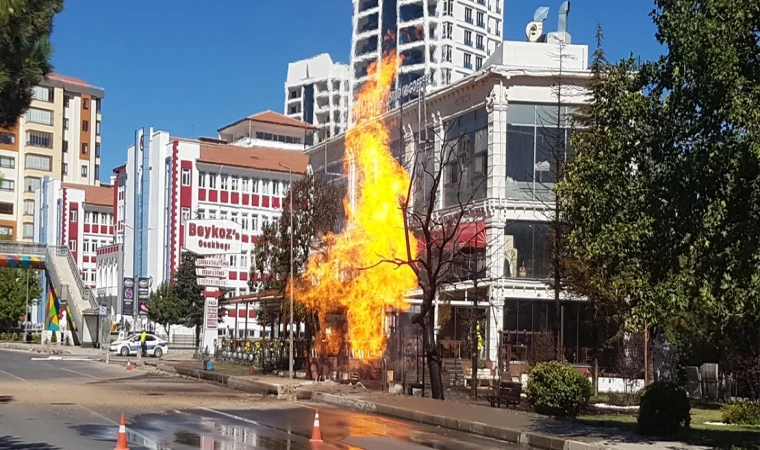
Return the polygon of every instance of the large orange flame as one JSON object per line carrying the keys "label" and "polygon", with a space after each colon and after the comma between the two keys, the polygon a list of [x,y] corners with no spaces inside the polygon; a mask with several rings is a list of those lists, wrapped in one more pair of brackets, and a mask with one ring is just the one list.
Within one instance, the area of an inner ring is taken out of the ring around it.
{"label": "large orange flame", "polygon": [[[325,251],[313,254],[307,265],[305,279],[308,285],[299,296],[308,307],[318,313],[322,330],[317,342],[327,343],[322,349],[332,353],[340,347],[341,333],[327,321],[327,316],[335,311],[345,313],[347,320],[347,331],[355,357],[364,359],[381,356],[385,346],[384,317],[387,306],[405,310],[403,292],[417,286],[416,276],[411,268],[382,262],[396,258],[407,259],[406,238],[400,203],[407,196],[410,179],[408,173],[393,157],[390,146],[390,132],[385,122],[377,117],[382,108],[366,107],[384,104],[390,93],[398,64],[396,55],[384,57],[379,69],[374,64],[369,68],[370,80],[359,92],[354,110],[356,125],[347,132],[345,142],[344,169],[355,186],[354,200],[343,199],[349,223],[342,234],[328,237]],[[410,242],[412,255],[416,255],[416,243],[412,238]]]}

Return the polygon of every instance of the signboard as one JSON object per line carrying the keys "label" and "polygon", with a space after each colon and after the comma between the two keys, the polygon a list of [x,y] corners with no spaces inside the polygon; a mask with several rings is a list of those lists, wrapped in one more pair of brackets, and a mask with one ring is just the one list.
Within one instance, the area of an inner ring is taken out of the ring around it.
{"label": "signboard", "polygon": [[150,294],[150,282],[149,278],[143,278],[138,278],[138,283],[137,296],[139,309],[137,314],[144,315],[148,315],[148,305]]}
{"label": "signboard", "polygon": [[197,283],[202,286],[224,287],[228,286],[227,279],[212,278],[198,278]]}
{"label": "signboard", "polygon": [[203,220],[195,219],[186,221],[186,230],[185,249],[195,254],[204,256],[207,255],[238,254],[242,252],[242,247],[241,234],[242,230],[241,225],[230,220],[217,220],[209,219]]}
{"label": "signboard", "polygon": [[200,277],[212,277],[225,278],[228,276],[226,271],[214,268],[197,268],[196,271],[196,275]]}
{"label": "signboard", "polygon": [[134,290],[135,286],[134,279],[125,277],[123,280],[123,296],[122,311],[122,315],[127,316],[132,316],[134,313],[134,306],[135,294]]}
{"label": "signboard", "polygon": [[213,329],[217,328],[218,324],[218,300],[215,298],[208,298],[206,301],[206,319],[205,324],[207,329]]}
{"label": "signboard", "polygon": [[229,267],[231,266],[228,260],[224,259],[210,258],[205,258],[201,259],[196,259],[196,267]]}
{"label": "signboard", "polygon": [[107,306],[105,305],[100,305],[99,308],[99,316],[103,317],[108,315]]}

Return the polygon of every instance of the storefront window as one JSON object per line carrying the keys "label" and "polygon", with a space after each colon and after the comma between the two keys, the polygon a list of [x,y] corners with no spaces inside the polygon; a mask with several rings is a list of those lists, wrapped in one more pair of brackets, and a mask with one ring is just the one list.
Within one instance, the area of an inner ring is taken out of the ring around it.
{"label": "storefront window", "polygon": [[487,155],[488,143],[488,115],[485,108],[480,108],[449,121],[444,125],[445,133],[445,150],[449,152],[446,158],[446,166],[444,176],[444,207],[454,206],[485,198],[487,189],[488,163]]}
{"label": "storefront window", "polygon": [[547,223],[541,222],[516,221],[508,224],[505,229],[505,277],[516,278],[546,279],[550,277],[550,273],[548,249],[549,228]]}
{"label": "storefront window", "polygon": [[[556,181],[560,163],[571,160],[572,154],[569,143],[570,125],[570,116],[574,111],[574,107],[562,106],[559,110],[553,105],[510,103],[508,113],[507,140],[507,196],[514,199],[531,200],[553,200],[553,186]],[[558,120],[561,121],[561,127],[557,127]]]}

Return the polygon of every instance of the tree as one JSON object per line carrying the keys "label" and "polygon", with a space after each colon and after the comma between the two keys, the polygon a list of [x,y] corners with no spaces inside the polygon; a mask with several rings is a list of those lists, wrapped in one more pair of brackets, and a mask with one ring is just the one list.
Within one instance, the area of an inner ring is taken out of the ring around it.
{"label": "tree", "polygon": [[0,268],[0,327],[5,329],[16,326],[20,317],[25,317],[25,313],[27,298],[27,286],[28,288],[28,299],[31,304],[34,299],[39,299],[41,294],[39,278],[36,270],[29,269],[5,268]]}
{"label": "tree", "polygon": [[32,98],[32,88],[53,70],[50,59],[54,50],[49,40],[53,27],[53,17],[63,10],[64,0],[4,0],[0,9],[0,127],[12,127],[29,106]]}
{"label": "tree", "polygon": [[170,326],[182,323],[182,305],[179,300],[174,294],[171,284],[164,282],[159,285],[156,291],[151,293],[148,311],[148,319],[163,326],[168,336],[170,333]]}
{"label": "tree", "polygon": [[176,298],[180,306],[180,319],[187,327],[195,327],[196,335],[196,346],[200,345],[200,334],[203,323],[205,298],[203,292],[203,288],[197,283],[196,264],[196,255],[190,252],[184,252],[178,269],[174,275],[174,281],[173,294]]}

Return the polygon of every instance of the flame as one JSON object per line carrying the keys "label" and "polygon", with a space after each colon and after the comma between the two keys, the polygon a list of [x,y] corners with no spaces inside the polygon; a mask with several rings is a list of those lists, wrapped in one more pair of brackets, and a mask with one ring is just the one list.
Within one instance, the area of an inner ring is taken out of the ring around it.
{"label": "flame", "polygon": [[[378,109],[364,107],[368,105],[385,105],[395,78],[398,61],[395,54],[384,56],[379,69],[375,63],[369,69],[370,76],[375,76],[374,80],[366,83],[359,93],[354,111],[357,125],[347,132],[345,141],[346,149],[343,163],[345,172],[355,171],[355,199],[353,205],[348,197],[343,200],[349,223],[343,233],[327,237],[324,251],[314,253],[308,262],[304,279],[308,284],[298,296],[306,306],[318,314],[321,331],[317,339],[317,351],[333,351],[341,345],[343,337],[340,328],[329,323],[327,316],[338,311],[344,312],[347,320],[346,329],[355,358],[380,357],[385,347],[384,321],[386,308],[393,307],[402,310],[406,308],[403,298],[404,291],[417,286],[416,276],[410,266],[384,263],[383,260],[407,259],[406,236],[400,204],[407,196],[410,179],[408,172],[393,158],[390,146],[390,132],[385,122],[377,119]],[[412,257],[416,256],[416,240],[410,239]]]}

